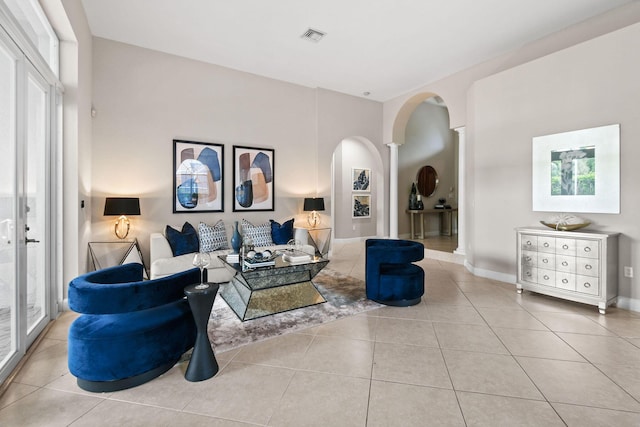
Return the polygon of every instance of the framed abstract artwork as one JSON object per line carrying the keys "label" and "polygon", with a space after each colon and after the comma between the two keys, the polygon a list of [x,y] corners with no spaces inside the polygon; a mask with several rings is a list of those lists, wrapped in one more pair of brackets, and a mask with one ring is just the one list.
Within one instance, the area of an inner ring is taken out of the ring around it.
{"label": "framed abstract artwork", "polygon": [[371,216],[370,212],[371,196],[369,195],[365,195],[354,194],[352,197],[352,218],[370,218]]}
{"label": "framed abstract artwork", "polygon": [[352,168],[352,191],[357,192],[371,192],[370,180],[371,170],[367,168]]}
{"label": "framed abstract artwork", "polygon": [[532,203],[533,211],[600,213],[620,213],[620,124],[604,126],[537,137],[532,140],[532,194],[533,198]]}
{"label": "framed abstract artwork", "polygon": [[173,213],[198,212],[224,212],[224,187],[223,183],[224,175],[224,146],[220,144],[179,140],[173,140]]}
{"label": "framed abstract artwork", "polygon": [[233,211],[274,211],[274,150],[270,149],[239,146],[233,146]]}

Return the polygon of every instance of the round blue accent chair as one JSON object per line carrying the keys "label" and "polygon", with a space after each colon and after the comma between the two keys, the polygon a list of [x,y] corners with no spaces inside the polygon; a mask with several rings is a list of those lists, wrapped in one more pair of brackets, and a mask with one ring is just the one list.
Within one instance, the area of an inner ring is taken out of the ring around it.
{"label": "round blue accent chair", "polygon": [[137,262],[91,272],[73,279],[69,284],[68,299],[71,310],[82,313],[70,326],[68,337],[68,364],[70,372],[75,376],[79,387],[90,392],[110,392],[140,385],[164,373],[177,363],[182,355],[195,345],[196,327],[190,308],[183,291],[186,286],[200,282],[200,272],[197,268],[154,280],[143,280],[143,266]]}
{"label": "round blue accent chair", "polygon": [[366,247],[366,292],[367,298],[379,303],[392,306],[410,306],[420,303],[424,290],[424,270],[419,266],[411,263],[424,259],[424,245],[418,242],[394,239],[369,239],[365,241]]}

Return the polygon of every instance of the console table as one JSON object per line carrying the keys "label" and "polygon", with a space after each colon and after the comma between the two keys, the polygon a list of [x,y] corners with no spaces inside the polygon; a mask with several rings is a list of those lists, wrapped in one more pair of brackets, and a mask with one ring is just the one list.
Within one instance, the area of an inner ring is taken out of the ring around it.
{"label": "console table", "polygon": [[143,265],[143,278],[148,279],[147,273],[137,239],[130,241],[91,242],[88,245],[93,270],[97,270],[109,267],[131,263],[139,263]]}
{"label": "console table", "polygon": [[[425,239],[424,230],[424,214],[435,214],[439,215],[440,227],[440,234],[444,236],[453,236],[453,213],[457,216],[458,208],[451,208],[447,209],[437,209],[409,210],[405,211],[410,215],[411,231],[410,238],[414,239]],[[415,234],[415,226],[414,224],[416,215],[418,217],[420,228],[420,234]]]}
{"label": "console table", "polygon": [[327,227],[319,227],[317,228],[307,228],[309,238],[309,242],[315,249],[315,256],[326,258],[328,254],[330,245],[331,235],[331,228]]}

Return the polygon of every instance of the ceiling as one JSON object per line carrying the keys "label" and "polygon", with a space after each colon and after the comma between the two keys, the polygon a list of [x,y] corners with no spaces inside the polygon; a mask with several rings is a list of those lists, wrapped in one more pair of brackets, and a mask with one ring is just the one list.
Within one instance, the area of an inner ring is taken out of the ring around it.
{"label": "ceiling", "polygon": [[[318,87],[381,101],[385,101],[461,70],[495,57],[569,26],[632,1],[628,0],[327,0],[312,1],[304,0],[83,0],[92,35],[310,87]],[[309,28],[325,32],[326,36],[315,44],[300,37]]]}

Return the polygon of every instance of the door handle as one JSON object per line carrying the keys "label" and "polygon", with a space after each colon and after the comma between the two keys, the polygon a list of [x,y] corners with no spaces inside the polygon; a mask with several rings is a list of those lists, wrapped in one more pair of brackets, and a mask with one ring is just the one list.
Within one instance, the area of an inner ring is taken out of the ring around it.
{"label": "door handle", "polygon": [[39,243],[40,241],[35,239],[25,238],[25,244],[32,243]]}

